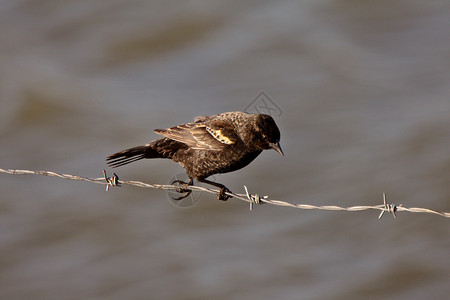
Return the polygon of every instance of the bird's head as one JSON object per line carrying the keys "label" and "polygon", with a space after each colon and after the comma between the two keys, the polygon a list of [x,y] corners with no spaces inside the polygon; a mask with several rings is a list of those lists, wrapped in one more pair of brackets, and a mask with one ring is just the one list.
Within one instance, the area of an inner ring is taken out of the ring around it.
{"label": "bird's head", "polygon": [[255,132],[256,136],[255,141],[255,146],[260,149],[263,150],[273,149],[280,153],[280,154],[284,156],[284,154],[281,148],[279,143],[280,139],[280,132],[275,122],[271,116],[266,114],[257,114],[256,117]]}

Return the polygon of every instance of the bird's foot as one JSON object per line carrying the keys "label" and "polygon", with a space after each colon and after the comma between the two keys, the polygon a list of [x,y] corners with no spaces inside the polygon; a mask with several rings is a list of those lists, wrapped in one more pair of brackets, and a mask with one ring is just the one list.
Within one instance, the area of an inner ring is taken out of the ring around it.
{"label": "bird's foot", "polygon": [[232,196],[226,194],[227,192],[229,193],[233,193],[226,187],[224,186],[220,188],[220,191],[218,197],[219,200],[226,201],[230,198],[232,198]]}
{"label": "bird's foot", "polygon": [[192,185],[194,184],[190,181],[191,182],[187,183],[181,180],[176,180],[172,182],[172,185],[174,185],[178,184],[183,186],[184,187],[177,188],[176,191],[177,193],[184,194],[178,197],[174,198],[172,199],[177,201],[180,200],[181,200],[189,196],[192,192],[192,190],[187,188],[187,186]]}

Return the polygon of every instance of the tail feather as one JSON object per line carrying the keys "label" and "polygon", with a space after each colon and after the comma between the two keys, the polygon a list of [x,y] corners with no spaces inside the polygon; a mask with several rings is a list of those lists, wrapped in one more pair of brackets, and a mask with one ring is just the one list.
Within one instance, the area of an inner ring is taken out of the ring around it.
{"label": "tail feather", "polygon": [[114,159],[111,158],[110,160],[108,157],[108,163],[107,161],[108,166],[112,167],[113,168],[119,167],[130,163],[144,158],[144,156],[142,155],[136,155],[138,156],[130,157],[122,157]]}
{"label": "tail feather", "polygon": [[168,138],[164,138],[155,140],[145,145],[138,146],[115,153],[108,156],[106,160],[108,165],[113,168],[121,166],[137,161],[141,159],[158,158],[166,158],[171,159],[177,151],[183,149],[187,149],[187,145],[177,141],[172,140]]}
{"label": "tail feather", "polygon": [[113,168],[122,166],[141,159],[148,158],[162,158],[164,157],[153,148],[153,143],[144,145],[135,147],[128,149],[109,155],[106,160],[108,165]]}

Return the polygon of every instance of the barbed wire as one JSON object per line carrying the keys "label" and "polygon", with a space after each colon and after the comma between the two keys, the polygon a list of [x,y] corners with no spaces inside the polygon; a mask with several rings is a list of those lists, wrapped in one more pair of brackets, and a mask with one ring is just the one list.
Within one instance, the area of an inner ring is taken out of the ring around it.
{"label": "barbed wire", "polygon": [[[448,218],[450,218],[450,212],[441,212],[425,208],[413,207],[409,208],[394,204],[388,204],[386,201],[386,194],[383,192],[383,204],[372,206],[359,206],[343,207],[331,205],[319,206],[307,204],[295,204],[279,200],[275,200],[271,199],[267,196],[261,196],[257,194],[250,194],[246,186],[244,184],[245,194],[238,194],[226,192],[226,194],[240,200],[248,202],[252,211],[254,204],[263,204],[265,203],[273,205],[309,210],[340,211],[356,212],[357,211],[376,210],[380,211],[379,220],[385,212],[392,214],[395,219],[397,212],[424,213],[432,214]],[[81,176],[59,173],[51,171],[39,171],[25,170],[3,169],[0,168],[0,173],[16,175],[40,175],[60,178],[70,180],[83,181],[105,185],[107,191],[113,186],[127,185],[164,190],[179,190],[181,186],[177,185],[151,184],[138,181],[122,180],[119,181],[119,177],[114,172],[112,177],[108,177],[106,171],[103,169],[103,177],[95,178],[90,178]],[[207,188],[199,186],[189,186],[188,189],[195,191],[204,192],[218,195],[220,192],[219,190]]]}

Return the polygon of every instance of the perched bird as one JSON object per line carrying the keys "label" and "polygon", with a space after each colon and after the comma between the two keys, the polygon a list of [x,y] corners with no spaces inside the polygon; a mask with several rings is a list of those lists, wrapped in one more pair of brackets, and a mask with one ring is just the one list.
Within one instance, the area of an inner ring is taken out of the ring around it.
{"label": "perched bird", "polygon": [[[225,193],[231,191],[223,185],[206,179],[213,174],[230,172],[243,168],[251,162],[264,150],[273,149],[284,155],[279,144],[280,132],[272,117],[265,114],[250,114],[242,112],[227,112],[210,116],[197,116],[193,122],[165,129],[157,129],[153,131],[165,137],[150,142],[147,144],[131,148],[111,155],[107,157],[108,165],[112,167],[118,167],[145,158],[167,158],[179,163],[186,171],[189,178],[189,183],[179,182],[186,186],[193,185],[194,178],[200,182],[206,183],[220,188],[219,200],[227,200],[230,196]],[[185,188],[182,192],[188,192],[187,196],[191,191]]]}

